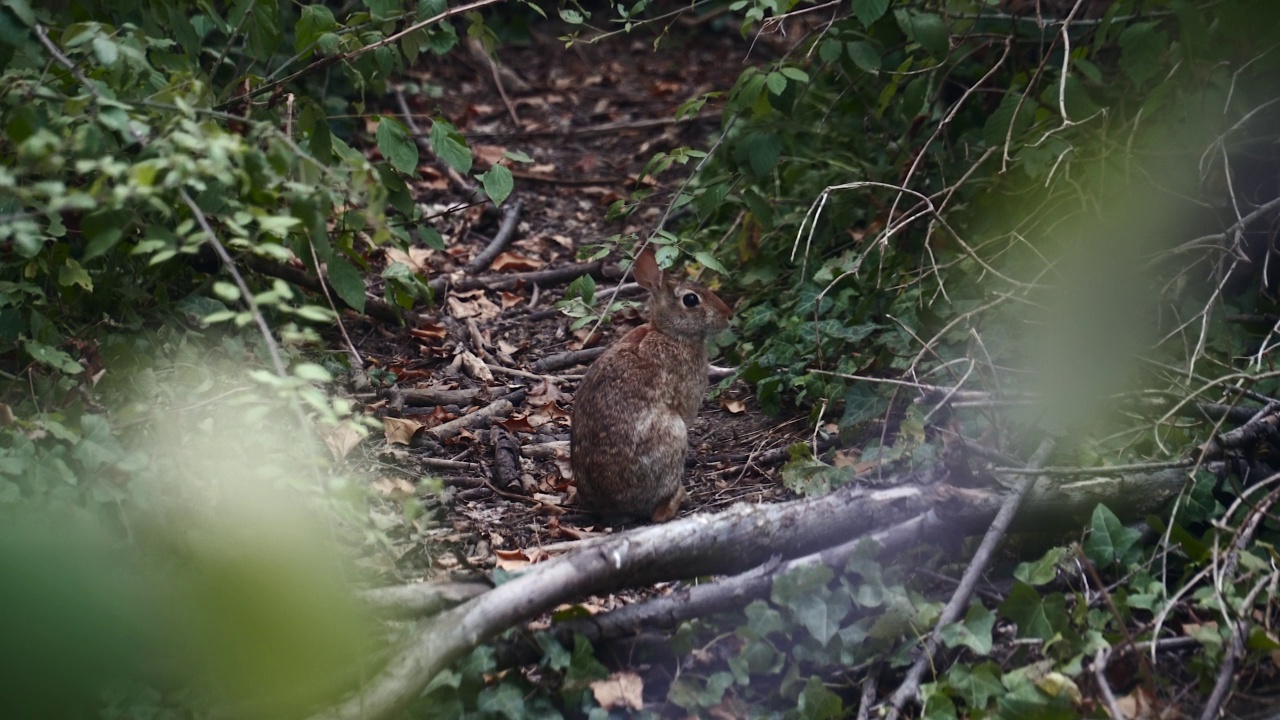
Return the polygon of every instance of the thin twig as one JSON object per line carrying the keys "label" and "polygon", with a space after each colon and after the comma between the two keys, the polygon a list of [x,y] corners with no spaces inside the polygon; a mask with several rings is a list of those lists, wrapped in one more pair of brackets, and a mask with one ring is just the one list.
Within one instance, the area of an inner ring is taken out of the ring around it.
{"label": "thin twig", "polygon": [[[1004,502],[965,571],[956,590],[940,614],[934,628],[925,639],[921,652],[890,700],[888,719],[895,720],[900,716],[903,705],[919,696],[920,682],[931,665],[939,646],[942,628],[957,621],[963,614],[981,576],[993,557],[998,544],[1002,540],[1024,497],[1037,481],[1036,475],[1023,475]],[[1027,464],[1032,469],[1041,467],[1055,446],[1055,440],[1045,438]]]}

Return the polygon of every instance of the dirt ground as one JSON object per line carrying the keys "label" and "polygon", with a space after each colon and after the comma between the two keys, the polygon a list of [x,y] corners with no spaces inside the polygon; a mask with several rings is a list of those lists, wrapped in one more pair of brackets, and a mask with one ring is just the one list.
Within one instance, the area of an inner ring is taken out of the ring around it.
{"label": "dirt ground", "polygon": [[[655,53],[652,33],[620,34],[597,44],[576,43],[571,49],[550,35],[501,50],[493,67],[481,53],[455,53],[444,62],[423,61],[403,79],[403,99],[387,98],[384,111],[403,118],[406,106],[420,132],[427,132],[429,116],[438,111],[468,138],[481,169],[511,152],[524,152],[533,162],[508,164],[515,175],[515,191],[500,210],[476,203],[462,180],[425,152],[413,197],[435,214],[447,251],[416,247],[407,257],[393,251],[372,263],[400,260],[449,285],[421,321],[403,329],[351,319],[348,329],[368,368],[392,373],[403,393],[365,393],[366,409],[387,418],[386,440],[375,443],[366,460],[381,499],[374,516],[394,542],[394,566],[375,569],[399,580],[432,579],[466,570],[517,569],[541,558],[545,545],[609,530],[578,512],[567,458],[573,392],[586,366],[580,362],[547,370],[538,362],[563,353],[607,345],[643,321],[643,292],[624,285],[629,304],[593,335],[555,307],[574,275],[537,283],[528,274],[574,266],[579,249],[621,233],[650,234],[690,167],[679,168],[652,181],[657,192],[624,223],[606,221],[608,206],[633,190],[653,153],[678,147],[709,148],[719,131],[719,97],[708,103],[696,120],[673,122],[679,104],[708,92],[727,92],[745,64],[767,61],[778,48],[741,39],[734,30],[707,23],[696,27],[675,27]],[[686,487],[690,496],[680,514],[706,513],[734,503],[775,501],[789,495],[776,477],[785,452],[772,452],[808,438],[804,421],[783,421],[760,414],[743,382],[718,390],[715,382],[693,431]],[[466,268],[491,242],[516,201],[520,206],[514,238],[487,268]],[[430,428],[483,409],[506,396],[514,407],[442,440]],[[618,284],[620,251],[614,246],[600,275],[597,298],[607,297]],[[478,389],[477,395],[457,401],[413,394]],[[702,281],[716,288],[717,280],[704,271]]]}

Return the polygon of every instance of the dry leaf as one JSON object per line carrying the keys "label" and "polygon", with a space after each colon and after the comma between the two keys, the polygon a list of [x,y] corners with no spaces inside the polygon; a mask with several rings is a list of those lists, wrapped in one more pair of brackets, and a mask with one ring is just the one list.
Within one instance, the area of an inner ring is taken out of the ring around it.
{"label": "dry leaf", "polygon": [[415,490],[414,485],[403,478],[395,477],[386,477],[374,479],[371,483],[372,487],[378,491],[385,497],[397,500],[402,500],[415,495]]}
{"label": "dry leaf", "polygon": [[833,467],[840,469],[852,467],[858,464],[856,457],[847,450],[840,450],[835,453],[832,459],[832,463]]}
{"label": "dry leaf", "polygon": [[517,352],[518,348],[513,344],[502,339],[498,339],[497,345],[499,352],[509,356]]}
{"label": "dry leaf", "polygon": [[[342,461],[365,437],[353,422],[345,420],[336,427],[321,431],[322,438],[336,461]],[[0,407],[0,415],[2,415],[7,406]]]}
{"label": "dry leaf", "polygon": [[415,274],[424,275],[429,275],[428,259],[431,252],[429,249],[420,247],[410,247],[408,253],[393,247],[389,247],[385,249],[388,266],[396,262],[402,263],[411,269]]}
{"label": "dry leaf", "polygon": [[530,390],[526,397],[526,402],[532,406],[538,406],[547,405],[553,403],[565,403],[571,399],[567,394],[560,391],[556,384],[543,379]]}
{"label": "dry leaf", "polygon": [[512,550],[505,550],[495,549],[494,552],[496,558],[495,563],[497,567],[505,571],[515,571],[528,567],[531,563],[522,550],[518,549]]}
{"label": "dry leaf", "polygon": [[643,707],[643,681],[639,675],[632,671],[620,671],[609,676],[609,678],[591,683],[590,687],[597,703],[603,708],[611,709],[624,707],[640,711]]}
{"label": "dry leaf", "polygon": [[451,295],[445,301],[451,315],[458,319],[475,318],[479,321],[486,321],[495,317],[502,311],[499,307],[483,295],[483,290],[476,293],[464,295],[463,294]]}
{"label": "dry leaf", "polygon": [[473,155],[485,165],[493,165],[498,163],[504,158],[506,150],[504,147],[489,145],[476,145],[472,147]]}
{"label": "dry leaf", "polygon": [[572,416],[569,412],[554,403],[539,406],[532,412],[528,413],[528,420],[533,426],[538,427],[561,420],[568,420]]}
{"label": "dry leaf", "polygon": [[385,437],[388,443],[409,445],[416,434],[422,430],[424,426],[420,423],[410,419],[386,417],[383,420]]}
{"label": "dry leaf", "polygon": [[733,400],[725,398],[722,398],[720,402],[721,407],[730,413],[735,414],[743,413],[746,409],[745,402],[741,400]]}
{"label": "dry leaf", "polygon": [[524,295],[504,291],[500,291],[500,300],[502,309],[505,310],[515,306],[525,301]]}
{"label": "dry leaf", "polygon": [[490,269],[495,272],[519,272],[536,270],[544,263],[538,259],[507,251],[499,254],[491,264]]}
{"label": "dry leaf", "polygon": [[546,163],[538,163],[529,167],[527,171],[528,174],[542,175],[555,175],[557,168],[556,164]]}
{"label": "dry leaf", "polygon": [[444,325],[423,321],[419,328],[410,328],[409,333],[414,337],[426,340],[444,340],[447,336],[447,330]]}
{"label": "dry leaf", "polygon": [[503,427],[509,432],[514,433],[524,432],[525,433],[531,433],[536,431],[536,426],[531,423],[527,416],[519,415],[514,415],[497,423]]}
{"label": "dry leaf", "polygon": [[424,419],[423,427],[428,428],[435,427],[456,418],[456,416],[445,409],[444,406],[436,405],[429,414],[418,416]]}
{"label": "dry leaf", "polygon": [[463,350],[460,356],[461,364],[463,369],[468,375],[477,380],[486,383],[492,383],[494,378],[492,373],[482,360],[468,350]]}
{"label": "dry leaf", "polygon": [[0,426],[9,426],[15,423],[16,420],[11,408],[8,404],[0,403]]}

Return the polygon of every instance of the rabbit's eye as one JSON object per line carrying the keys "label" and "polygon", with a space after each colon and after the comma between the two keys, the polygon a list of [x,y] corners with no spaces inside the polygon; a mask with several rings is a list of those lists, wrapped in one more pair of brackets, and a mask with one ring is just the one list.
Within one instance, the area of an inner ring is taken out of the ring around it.
{"label": "rabbit's eye", "polygon": [[699,297],[696,293],[690,292],[684,294],[682,298],[682,302],[685,307],[690,308],[696,307],[701,302]]}

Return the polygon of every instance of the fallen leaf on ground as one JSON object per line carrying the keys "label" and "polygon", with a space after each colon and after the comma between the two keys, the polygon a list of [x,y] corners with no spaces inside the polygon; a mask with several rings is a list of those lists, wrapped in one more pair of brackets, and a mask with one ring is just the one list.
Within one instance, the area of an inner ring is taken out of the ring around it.
{"label": "fallen leaf on ground", "polygon": [[395,477],[384,477],[373,480],[371,484],[381,495],[388,498],[400,500],[414,496],[415,492],[414,485],[403,478]]}
{"label": "fallen leaf on ground", "polygon": [[511,252],[503,252],[496,257],[489,268],[495,272],[519,272],[536,270],[544,264],[541,260]]}
{"label": "fallen leaf on ground", "polygon": [[532,412],[528,413],[528,420],[533,426],[538,427],[560,420],[568,420],[571,416],[569,412],[558,405],[554,403],[539,406]]}
{"label": "fallen leaf on ground", "polygon": [[492,372],[479,357],[467,350],[463,350],[460,356],[461,363],[464,371],[470,376],[478,381],[486,383],[492,383],[494,379]]}
{"label": "fallen leaf on ground", "polygon": [[521,415],[514,415],[497,423],[505,428],[508,432],[515,433],[528,433],[535,432],[537,426],[531,423],[527,416]]}
{"label": "fallen leaf on ground", "polygon": [[495,549],[494,552],[496,559],[495,563],[498,568],[507,571],[513,571],[523,569],[531,564],[530,560],[526,558],[523,551],[519,549],[511,550],[501,550]]}
{"label": "fallen leaf on ground", "polygon": [[722,398],[720,402],[721,407],[730,413],[735,414],[743,413],[746,409],[745,402],[741,400],[733,400],[725,398]]}
{"label": "fallen leaf on ground", "polygon": [[485,297],[482,290],[471,293],[450,295],[446,301],[450,314],[457,319],[475,318],[479,321],[486,321],[495,317],[501,312],[501,308]]}
{"label": "fallen leaf on ground", "polygon": [[604,709],[610,709],[626,707],[635,710],[641,710],[643,706],[643,681],[639,675],[632,671],[621,671],[612,674],[609,678],[591,683],[590,687],[597,703]]}
{"label": "fallen leaf on ground", "polygon": [[501,161],[505,156],[506,148],[493,145],[476,145],[472,147],[473,155],[485,165],[494,165]]}
{"label": "fallen leaf on ground", "polygon": [[505,291],[500,291],[500,300],[503,311],[520,304],[525,300],[524,296],[522,295]]}
{"label": "fallen leaf on ground", "polygon": [[336,461],[342,461],[365,437],[353,422],[345,420],[336,427],[321,431],[322,438]]}
{"label": "fallen leaf on ground", "polygon": [[526,401],[529,405],[534,406],[547,405],[553,403],[566,403],[571,399],[569,395],[559,390],[555,383],[550,382],[544,379],[539,381],[527,394]]}
{"label": "fallen leaf on ground", "polygon": [[424,426],[420,423],[410,419],[386,417],[383,421],[385,437],[388,443],[409,445],[416,434],[422,430]]}
{"label": "fallen leaf on ground", "polygon": [[428,429],[442,424],[456,418],[456,416],[445,409],[443,406],[437,405],[427,414],[418,416],[424,419],[423,426]]}
{"label": "fallen leaf on ground", "polygon": [[414,337],[427,340],[444,340],[447,336],[447,329],[444,325],[423,321],[419,328],[410,328],[409,333]]}
{"label": "fallen leaf on ground", "polygon": [[421,275],[429,275],[428,259],[431,253],[430,249],[419,247],[410,247],[407,253],[393,247],[389,247],[385,250],[388,266],[396,262],[402,263],[408,267],[415,273]]}

